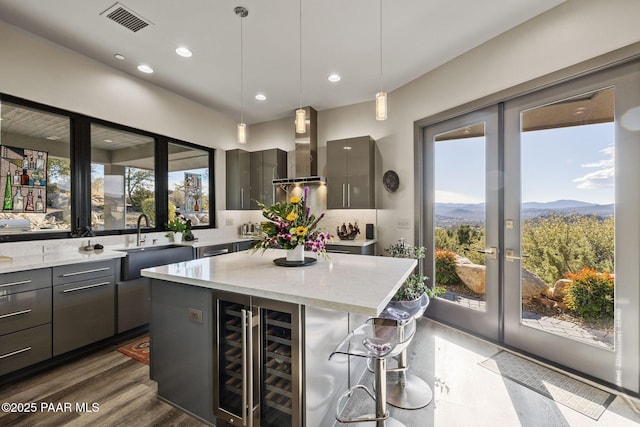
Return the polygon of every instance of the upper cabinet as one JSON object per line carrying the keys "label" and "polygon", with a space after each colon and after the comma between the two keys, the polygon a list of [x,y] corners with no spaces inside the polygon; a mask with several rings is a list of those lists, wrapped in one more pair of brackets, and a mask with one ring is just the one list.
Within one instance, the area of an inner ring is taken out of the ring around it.
{"label": "upper cabinet", "polygon": [[250,195],[250,209],[260,209],[257,203],[261,202],[266,205],[270,205],[278,201],[283,201],[285,196],[284,192],[279,188],[273,187],[273,179],[286,178],[287,174],[287,153],[279,149],[269,149],[250,153],[250,182],[251,186]]}
{"label": "upper cabinet", "polygon": [[287,174],[287,153],[279,149],[273,149],[251,152],[238,149],[226,151],[226,206],[228,210],[241,210],[260,209],[257,203],[262,201],[266,206],[285,199],[282,190],[274,188],[272,181],[278,178],[285,178]]}
{"label": "upper cabinet", "polygon": [[358,137],[327,142],[327,209],[375,209],[375,141],[369,136]]}
{"label": "upper cabinet", "polygon": [[226,151],[226,209],[231,210],[246,210],[250,209],[250,153],[246,151],[238,149],[235,149]]}

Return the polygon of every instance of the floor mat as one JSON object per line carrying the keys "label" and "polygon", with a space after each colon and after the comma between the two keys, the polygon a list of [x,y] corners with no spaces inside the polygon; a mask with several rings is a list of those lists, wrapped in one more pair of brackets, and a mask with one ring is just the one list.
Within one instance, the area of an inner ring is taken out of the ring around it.
{"label": "floor mat", "polygon": [[516,382],[551,399],[583,414],[595,420],[599,418],[616,396],[612,394],[572,378],[556,371],[507,352],[503,351],[480,363],[484,367]]}
{"label": "floor mat", "polygon": [[150,341],[149,337],[147,336],[119,348],[118,347],[118,351],[132,358],[148,365],[149,365]]}

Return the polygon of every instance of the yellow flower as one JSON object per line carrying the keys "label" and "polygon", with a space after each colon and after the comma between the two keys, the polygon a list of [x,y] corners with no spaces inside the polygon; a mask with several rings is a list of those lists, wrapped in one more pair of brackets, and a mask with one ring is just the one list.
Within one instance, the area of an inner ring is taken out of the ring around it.
{"label": "yellow flower", "polygon": [[299,216],[294,212],[292,212],[288,214],[286,218],[287,221],[294,221]]}
{"label": "yellow flower", "polygon": [[296,196],[292,196],[290,199],[290,203],[295,204],[299,203],[301,199],[299,198],[301,197]]}
{"label": "yellow flower", "polygon": [[298,226],[296,229],[296,234],[299,236],[305,236],[307,233],[307,227],[302,226]]}

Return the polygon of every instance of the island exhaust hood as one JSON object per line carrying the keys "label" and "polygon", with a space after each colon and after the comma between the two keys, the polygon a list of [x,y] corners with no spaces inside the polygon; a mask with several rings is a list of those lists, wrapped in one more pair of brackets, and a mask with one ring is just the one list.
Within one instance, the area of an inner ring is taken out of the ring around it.
{"label": "island exhaust hood", "polygon": [[295,138],[295,176],[287,178],[274,180],[272,184],[281,186],[296,185],[318,185],[326,183],[326,178],[318,175],[317,170],[317,111],[311,107],[305,107],[307,120],[306,133],[297,133],[294,126]]}

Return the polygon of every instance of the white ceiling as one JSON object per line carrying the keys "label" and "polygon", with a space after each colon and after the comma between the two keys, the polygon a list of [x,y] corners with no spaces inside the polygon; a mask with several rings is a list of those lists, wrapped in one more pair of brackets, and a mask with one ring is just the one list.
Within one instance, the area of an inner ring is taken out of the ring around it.
{"label": "white ceiling", "polygon": [[[234,12],[235,6],[245,6],[250,14],[243,20],[244,48],[244,121],[250,124],[293,116],[293,110],[299,106],[299,2],[295,0],[121,0],[122,5],[153,24],[135,33],[101,15],[116,0],[0,0],[0,19],[104,63],[210,107],[235,120],[240,119],[240,18]],[[385,0],[383,4],[383,90],[390,92],[463,53],[563,2],[559,0]],[[321,110],[372,100],[380,87],[379,26],[379,0],[302,0],[302,104]],[[189,60],[178,56],[173,52],[177,46],[186,46],[194,52]],[[141,74],[135,67],[144,62],[155,69],[152,75]],[[335,72],[342,76],[341,82],[330,84],[326,76]],[[258,93],[266,94],[267,101],[258,101],[253,97]],[[117,52],[127,58],[123,61],[113,58]]]}

